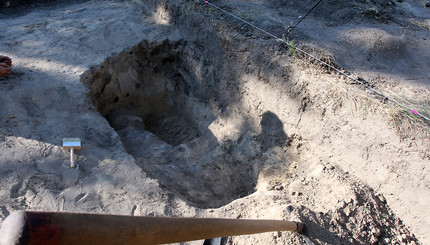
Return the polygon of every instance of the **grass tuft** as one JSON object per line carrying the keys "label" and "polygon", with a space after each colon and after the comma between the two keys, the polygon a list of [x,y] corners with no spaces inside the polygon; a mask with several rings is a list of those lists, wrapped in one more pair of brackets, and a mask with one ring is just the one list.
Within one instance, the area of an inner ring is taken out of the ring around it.
{"label": "grass tuft", "polygon": [[[353,114],[356,112],[367,113],[385,112],[402,140],[420,138],[430,148],[430,122],[409,110],[394,103],[379,95],[374,94],[361,84],[354,82],[330,68],[311,58],[299,53],[295,57],[298,64],[303,67],[312,68],[318,72],[320,76],[327,75],[333,75],[320,79],[332,84],[331,89],[338,92],[331,95],[336,95],[348,100]],[[380,79],[371,82],[367,81],[363,81],[366,85],[383,93],[387,96],[417,111],[430,119],[430,89],[418,88],[403,84],[397,83],[388,83]],[[299,48],[305,51],[347,74],[350,74],[341,68],[330,53],[319,48],[313,44],[308,43],[301,44]]]}

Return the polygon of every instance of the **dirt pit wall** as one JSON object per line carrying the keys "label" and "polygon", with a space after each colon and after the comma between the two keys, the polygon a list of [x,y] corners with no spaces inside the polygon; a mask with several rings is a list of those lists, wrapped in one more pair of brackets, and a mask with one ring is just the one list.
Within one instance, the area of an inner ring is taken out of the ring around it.
{"label": "dirt pit wall", "polygon": [[[268,41],[264,37],[251,40],[240,34],[244,29],[233,30],[214,21],[205,22],[201,16],[174,5],[164,5],[183,36],[175,41],[149,42],[145,40],[135,46],[109,58],[99,66],[94,67],[83,75],[82,80],[90,90],[90,96],[95,106],[117,132],[126,151],[135,158],[139,167],[153,179],[157,179],[165,190],[173,193],[205,212],[221,216],[236,214],[240,217],[257,218],[266,213],[268,206],[272,210],[292,204],[296,207],[293,215],[281,212],[284,219],[298,218],[310,225],[306,235],[319,244],[360,244],[418,242],[414,236],[390,209],[385,198],[357,179],[344,172],[336,163],[331,163],[326,156],[337,152],[329,144],[330,133],[336,134],[336,126],[345,125],[346,102],[332,86],[317,79],[328,79],[315,67],[297,67],[287,48]],[[303,242],[300,237],[290,234],[282,236],[260,236],[229,238],[238,244],[270,244]],[[327,130],[321,142],[316,142],[312,135],[317,135],[321,129]],[[313,146],[317,143],[325,145],[321,150],[326,152],[319,155]]]}
{"label": "dirt pit wall", "polygon": [[216,207],[253,192],[255,184],[254,168],[250,165],[224,154],[218,141],[209,128],[210,124],[217,119],[215,104],[218,99],[216,90],[205,89],[216,83],[216,79],[210,80],[203,84],[203,73],[189,70],[186,64],[200,62],[199,60],[188,60],[184,54],[187,44],[183,41],[174,42],[167,40],[160,43],[149,43],[145,41],[134,47],[106,60],[99,68],[94,68],[84,75],[83,80],[89,87],[95,106],[117,132],[126,150],[137,160],[139,165],[154,178],[162,180],[162,184],[186,198],[200,207]]}

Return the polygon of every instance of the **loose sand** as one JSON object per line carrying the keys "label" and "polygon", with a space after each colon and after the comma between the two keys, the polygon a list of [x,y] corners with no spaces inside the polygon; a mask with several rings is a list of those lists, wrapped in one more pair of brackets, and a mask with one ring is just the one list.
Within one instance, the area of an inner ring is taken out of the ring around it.
{"label": "loose sand", "polygon": [[[4,27],[0,35],[0,54],[13,58],[14,72],[0,81],[0,221],[16,209],[134,215],[274,219],[299,219],[307,224],[306,235],[316,244],[430,244],[430,213],[428,206],[430,191],[430,163],[429,123],[368,92],[360,86],[290,50],[287,46],[199,1],[47,1],[34,4],[29,1],[11,1],[11,7],[0,9],[0,19]],[[214,1],[217,5],[289,41],[358,77],[364,78],[372,86],[428,115],[430,106],[430,12],[423,1],[358,1],[325,1],[288,36],[287,27],[305,13],[316,1]],[[301,235],[285,232],[229,237],[227,244],[305,244]],[[70,169],[68,155],[61,148],[64,137],[80,137],[83,143],[82,150],[76,152],[79,169]]]}

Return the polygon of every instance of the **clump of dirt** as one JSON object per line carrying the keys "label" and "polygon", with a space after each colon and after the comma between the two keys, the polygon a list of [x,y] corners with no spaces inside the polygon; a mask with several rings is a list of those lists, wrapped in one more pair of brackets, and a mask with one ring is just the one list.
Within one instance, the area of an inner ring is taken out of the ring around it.
{"label": "clump of dirt", "polygon": [[[384,196],[375,194],[374,190],[363,184],[358,181],[354,181],[349,175],[335,169],[335,166],[324,167],[322,173],[326,173],[337,181],[349,183],[345,185],[344,191],[348,194],[341,199],[335,198],[335,208],[327,212],[316,212],[310,207],[301,206],[291,212],[291,217],[295,216],[307,224],[305,234],[307,233],[311,239],[320,244],[393,244],[405,242],[412,244],[417,244],[418,240],[405,226],[401,220],[395,216],[388,206]],[[314,178],[305,180],[307,186],[303,192],[308,194],[312,190],[305,190],[313,187],[316,181],[325,182]],[[312,202],[318,203],[317,200]]]}
{"label": "clump of dirt", "polygon": [[[375,194],[374,190],[357,180],[349,174],[339,170],[339,167],[328,163],[309,166],[304,168],[295,163],[286,168],[294,174],[298,175],[294,178],[280,180],[267,186],[270,194],[266,194],[264,202],[257,197],[248,197],[226,206],[223,213],[233,213],[237,216],[246,218],[252,215],[249,211],[240,211],[234,210],[234,206],[240,206],[246,203],[251,206],[257,203],[263,203],[268,207],[284,204],[284,209],[278,211],[283,219],[304,222],[306,226],[303,232],[305,236],[289,233],[276,233],[264,235],[259,242],[264,242],[272,244],[391,244],[399,243],[419,244],[418,240],[406,227],[400,219],[396,217],[388,206],[386,200],[383,195]],[[229,241],[235,244],[249,244],[256,241],[252,236],[230,238]],[[262,212],[264,217],[264,208],[257,208],[254,212]],[[312,173],[297,171],[297,169],[311,171]],[[335,191],[332,186],[336,186]]]}

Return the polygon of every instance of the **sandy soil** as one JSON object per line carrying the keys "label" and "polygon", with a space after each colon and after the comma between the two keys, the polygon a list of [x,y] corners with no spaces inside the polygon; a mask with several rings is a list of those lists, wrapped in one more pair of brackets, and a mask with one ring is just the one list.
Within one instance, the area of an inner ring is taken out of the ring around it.
{"label": "sandy soil", "polygon": [[[430,178],[428,164],[430,159],[429,124],[370,94],[361,87],[293,52],[285,45],[199,1],[66,1],[20,4],[0,9],[0,19],[6,28],[0,35],[0,54],[13,58],[14,72],[0,81],[0,220],[16,209],[163,216],[287,219],[300,220],[307,224],[306,234],[314,244],[425,244],[430,243],[430,214],[428,210]],[[430,41],[430,12],[423,1],[334,1],[325,1],[288,35],[288,26],[306,13],[314,1],[214,1],[217,5],[321,57],[357,77],[365,78],[370,85],[428,115],[430,106]],[[301,235],[285,232],[228,238],[227,244],[306,244]],[[70,169],[67,153],[60,148],[64,137],[81,137],[84,146],[77,153],[78,169]]]}

